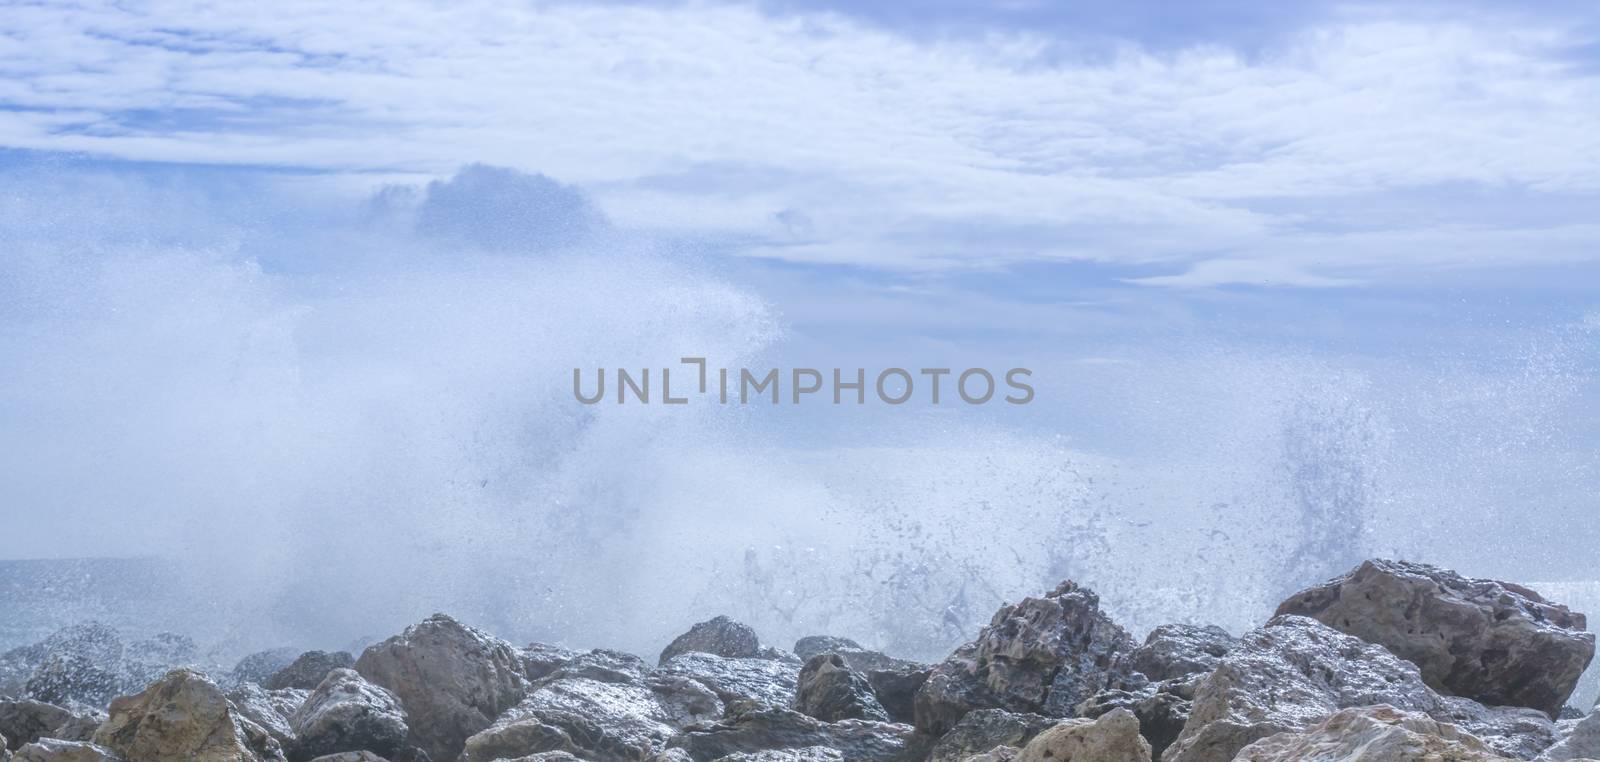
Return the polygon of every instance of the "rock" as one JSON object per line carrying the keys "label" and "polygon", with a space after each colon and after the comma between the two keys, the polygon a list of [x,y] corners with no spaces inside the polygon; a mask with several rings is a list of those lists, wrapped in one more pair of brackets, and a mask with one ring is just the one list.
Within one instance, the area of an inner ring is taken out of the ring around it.
{"label": "rock", "polygon": [[1168,624],[1155,628],[1147,637],[1144,644],[1133,650],[1131,666],[1152,681],[1164,681],[1212,671],[1224,656],[1236,646],[1238,641],[1220,627],[1179,624]]}
{"label": "rock", "polygon": [[52,736],[55,730],[73,719],[72,713],[61,707],[41,701],[28,699],[0,700],[0,736],[4,736],[7,740],[3,747],[13,751],[44,736]]}
{"label": "rock", "polygon": [[1139,734],[1139,720],[1127,709],[1116,709],[1094,720],[1082,719],[1067,720],[1043,731],[1026,744],[1015,758],[1018,762],[1151,762],[1151,747]]}
{"label": "rock", "polygon": [[1040,715],[1015,713],[997,709],[981,709],[968,712],[937,742],[928,758],[928,762],[962,762],[973,756],[991,751],[998,747],[1022,747],[1041,732],[1055,724],[1059,720]]}
{"label": "rock", "polygon": [[978,708],[996,708],[1065,718],[1079,702],[1107,688],[1125,687],[1143,681],[1131,667],[1132,637],[1100,611],[1096,593],[1067,581],[1043,598],[1028,598],[1017,604],[1001,608],[975,641],[962,647],[934,669],[916,696],[914,721],[919,731],[937,736],[952,727],[966,712]]}
{"label": "rock", "polygon": [[292,664],[301,652],[293,648],[283,647],[253,653],[242,658],[229,673],[229,685],[237,685],[247,682],[263,684],[274,674]]}
{"label": "rock", "polygon": [[1176,742],[1163,753],[1163,762],[1229,762],[1239,751],[1252,742],[1280,732],[1299,730],[1342,708],[1385,703],[1407,711],[1443,712],[1443,702],[1422,680],[1415,666],[1399,659],[1384,648],[1338,632],[1312,619],[1296,616],[1281,616],[1242,637],[1238,646],[1198,685],[1188,722]]}
{"label": "rock", "polygon": [[963,762],[1013,762],[1021,752],[1019,748],[1007,746],[1001,746],[984,753],[967,757]]}
{"label": "rock", "polygon": [[1277,613],[1311,616],[1336,629],[1382,646],[1418,666],[1426,682],[1437,691],[1474,699],[1484,704],[1533,707],[1556,717],[1594,655],[1595,634],[1585,632],[1585,616],[1545,600],[1532,590],[1510,583],[1466,578],[1440,567],[1399,561],[1371,560],[1344,576],[1294,595],[1279,606]]}
{"label": "rock", "polygon": [[819,654],[827,652],[857,651],[864,650],[859,644],[849,638],[821,635],[803,637],[796,641],[793,651],[800,659],[807,661]]}
{"label": "rock", "polygon": [[317,757],[309,762],[389,762],[380,756],[366,751],[356,751],[354,752],[345,752]]}
{"label": "rock", "polygon": [[664,665],[676,656],[692,652],[707,653],[727,658],[754,658],[758,656],[761,648],[758,637],[752,628],[734,621],[726,616],[718,616],[710,620],[696,624],[687,632],[674,639],[660,654],[658,664]]}
{"label": "rock", "polygon": [[242,716],[263,727],[285,750],[291,747],[295,737],[290,720],[311,693],[307,690],[297,689],[285,689],[274,691],[267,691],[251,681],[241,684],[228,694],[228,698]]}
{"label": "rock", "polygon": [[764,751],[732,754],[718,759],[714,762],[846,762],[846,758],[836,750],[821,746],[777,751]]}
{"label": "rock", "polygon": [[536,681],[545,677],[559,667],[578,657],[579,653],[562,647],[538,643],[533,643],[519,650],[518,655],[524,669],[524,676],[531,681]]}
{"label": "rock", "polygon": [[117,752],[129,762],[162,762],[181,759],[193,762],[280,762],[284,759],[280,746],[265,729],[240,715],[216,685],[199,673],[186,669],[176,669],[137,695],[118,698],[112,702],[108,720],[94,733],[94,743]]}
{"label": "rock", "polygon": [[1078,716],[1093,719],[1119,709],[1131,711],[1139,723],[1139,732],[1150,745],[1153,758],[1159,759],[1164,750],[1176,740],[1186,725],[1192,704],[1192,683],[1180,678],[1153,685],[1140,691],[1107,690],[1080,703],[1075,711]]}
{"label": "rock", "polygon": [[695,762],[708,762],[735,754],[768,751],[796,750],[819,746],[837,750],[843,758],[852,762],[894,762],[904,754],[912,728],[904,725],[858,720],[825,723],[790,709],[761,707],[735,712],[717,723],[691,726],[670,740],[671,747],[685,750]]}
{"label": "rock", "polygon": [[1342,709],[1306,730],[1282,732],[1251,743],[1238,754],[1234,762],[1393,762],[1407,760],[1436,760],[1452,762],[1501,762],[1508,760],[1479,739],[1447,723],[1441,723],[1423,714],[1403,711],[1388,705]]}
{"label": "rock", "polygon": [[371,682],[392,692],[400,699],[410,719],[411,742],[436,760],[453,760],[460,753],[468,737],[486,728],[525,697],[528,688],[516,650],[508,644],[462,624],[442,614],[437,614],[398,635],[364,650],[354,669]]}
{"label": "rock", "polygon": [[857,719],[889,722],[889,716],[877,699],[867,677],[849,668],[841,656],[831,652],[817,655],[807,662],[799,674],[795,706],[798,711],[825,722],[832,722],[845,719]]}
{"label": "rock", "polygon": [[586,678],[609,683],[641,682],[652,669],[639,657],[623,652],[604,649],[596,649],[580,655],[555,667],[545,676],[547,680],[575,678]]}
{"label": "rock", "polygon": [[1541,711],[1525,707],[1487,707],[1462,697],[1442,696],[1443,711],[1433,713],[1432,718],[1440,722],[1451,724],[1477,737],[1501,755],[1516,759],[1532,759],[1556,741],[1555,723]]}
{"label": "rock", "polygon": [[875,697],[893,722],[911,724],[914,720],[915,697],[931,673],[931,667],[918,667],[911,668],[867,670],[866,675]]}
{"label": "rock", "polygon": [[[113,668],[106,668],[89,657],[74,653],[61,652],[48,655],[31,673],[24,686],[25,695],[53,704],[80,702],[96,706],[104,706],[122,691],[126,683],[121,674]],[[115,666],[121,666],[120,660],[109,663]]]}
{"label": "rock", "polygon": [[1564,727],[1560,738],[1537,759],[1541,762],[1566,762],[1570,760],[1589,759],[1600,759],[1600,706],[1584,718]]}
{"label": "rock", "polygon": [[659,670],[660,675],[681,676],[698,682],[712,691],[725,703],[744,702],[755,702],[768,707],[791,707],[795,699],[798,675],[794,667],[784,662],[755,658],[724,658],[701,652],[690,652],[675,657]]}
{"label": "rock", "polygon": [[13,756],[11,762],[124,762],[123,758],[111,750],[91,743],[50,738],[45,738],[23,747]]}
{"label": "rock", "polygon": [[393,757],[404,748],[408,734],[406,714],[396,695],[367,681],[352,669],[334,669],[310,694],[289,721],[295,737],[289,756],[292,762],[340,752],[369,751],[385,757]]}
{"label": "rock", "polygon": [[68,707],[73,716],[49,733],[49,737],[64,741],[85,742],[91,741],[95,732],[108,718],[108,714],[102,710],[79,704]]}
{"label": "rock", "polygon": [[353,666],[354,658],[347,652],[327,652],[314,650],[302,653],[290,664],[276,671],[261,684],[264,689],[271,690],[294,689],[315,690],[331,672],[337,669],[346,669]]}

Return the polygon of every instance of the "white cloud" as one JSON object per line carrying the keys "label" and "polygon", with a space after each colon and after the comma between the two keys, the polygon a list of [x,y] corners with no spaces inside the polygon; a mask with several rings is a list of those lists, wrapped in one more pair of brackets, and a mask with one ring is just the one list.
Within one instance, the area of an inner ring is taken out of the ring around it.
{"label": "white cloud", "polygon": [[[442,174],[472,160],[514,166],[588,186],[621,225],[737,237],[754,255],[904,268],[961,267],[1031,259],[1085,259],[1190,272],[1145,280],[1174,286],[1256,281],[1328,286],[1441,266],[1572,261],[1600,253],[1594,229],[1504,220],[1488,231],[1440,202],[1423,218],[1372,232],[1323,221],[1317,207],[1328,197],[1426,197],[1433,187],[1464,184],[1558,196],[1600,194],[1600,81],[1561,58],[1579,39],[1561,28],[1371,21],[1318,29],[1252,58],[1218,47],[1158,55],[1130,47],[1108,61],[1046,62],[1042,40],[1017,35],[955,41],[914,41],[832,16],[775,17],[720,4],[667,8],[349,2],[252,4],[149,3],[9,7],[0,28],[0,145],[169,161],[280,164],[335,170]],[[783,210],[797,210],[810,222],[803,238],[774,220]],[[728,186],[730,167],[745,174],[744,185]],[[1488,252],[1485,240],[1523,244]],[[1373,241],[1406,243],[1371,251]]]}

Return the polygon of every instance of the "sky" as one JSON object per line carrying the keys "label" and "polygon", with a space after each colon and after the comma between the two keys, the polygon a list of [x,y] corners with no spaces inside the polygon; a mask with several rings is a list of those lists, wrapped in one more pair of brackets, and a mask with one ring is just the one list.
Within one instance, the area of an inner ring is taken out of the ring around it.
{"label": "sky", "polygon": [[[0,558],[179,554],[220,580],[277,584],[281,621],[361,623],[466,607],[509,628],[588,628],[626,646],[678,630],[683,609],[745,606],[909,546],[932,591],[984,590],[961,615],[987,620],[986,602],[1083,574],[1142,626],[1160,615],[1131,593],[1216,582],[1167,601],[1243,624],[1289,583],[1312,581],[1352,560],[1343,551],[1293,570],[1309,541],[1522,579],[1592,579],[1600,475],[1600,13],[1590,2],[0,2],[0,501],[21,515]],[[571,368],[658,367],[695,355],[733,367],[1030,367],[1039,399],[1028,407],[582,408],[567,396]],[[486,575],[603,569],[573,591],[548,593],[562,625],[492,595],[463,604],[462,587]],[[944,644],[917,640],[894,615],[923,603],[881,599],[846,574],[821,598],[860,612],[855,625],[936,653]],[[742,613],[776,632],[855,614],[789,606]],[[598,621],[584,601],[637,589],[642,604]],[[303,573],[342,558],[337,581]]]}

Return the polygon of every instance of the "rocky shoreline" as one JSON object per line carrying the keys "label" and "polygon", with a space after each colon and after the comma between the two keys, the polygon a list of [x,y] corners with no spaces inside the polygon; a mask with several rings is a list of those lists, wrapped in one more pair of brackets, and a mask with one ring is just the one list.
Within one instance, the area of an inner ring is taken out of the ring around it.
{"label": "rocky shoreline", "polygon": [[1141,644],[1101,610],[1097,594],[1072,582],[1000,609],[977,637],[937,664],[920,664],[863,648],[845,637],[802,637],[789,652],[762,643],[752,629],[722,616],[696,625],[668,645],[653,665],[632,654],[601,649],[581,653],[542,643],[518,647],[439,613],[358,654],[268,651],[247,657],[229,671],[195,669],[193,642],[169,634],[126,647],[110,627],[81,624],[0,656],[0,762],[462,762],[587,760],[591,762],[1019,762],[1562,761],[1600,758],[1600,709],[1567,705],[1596,648],[1584,616],[1513,583],[1474,579],[1424,564],[1375,560],[1285,600],[1267,623],[1238,637],[1217,628],[1177,623],[1156,628]]}

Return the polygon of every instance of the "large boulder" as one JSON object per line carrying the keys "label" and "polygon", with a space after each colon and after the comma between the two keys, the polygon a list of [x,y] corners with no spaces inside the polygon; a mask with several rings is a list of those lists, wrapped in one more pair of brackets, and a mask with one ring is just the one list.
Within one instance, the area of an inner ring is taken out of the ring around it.
{"label": "large boulder", "polygon": [[731,755],[803,750],[818,746],[837,750],[844,759],[853,762],[897,762],[905,753],[912,728],[905,725],[859,720],[825,723],[790,709],[760,707],[735,711],[721,721],[691,726],[673,737],[670,742],[671,747],[684,750],[694,762],[711,762]]}
{"label": "large boulder", "polygon": [[28,699],[0,699],[0,733],[7,741],[0,746],[13,751],[44,736],[52,736],[55,730],[73,719],[73,713],[66,709],[49,703]]}
{"label": "large boulder", "polygon": [[998,747],[1014,747],[1019,749],[1040,733],[1056,724],[1060,720],[1035,714],[1019,714],[997,709],[982,709],[969,712],[939,739],[928,758],[928,762],[964,762],[975,755],[986,753]]}
{"label": "large boulder", "polygon": [[1138,719],[1126,709],[1116,709],[1095,720],[1073,719],[1065,721],[1043,731],[1026,744],[1015,758],[1016,762],[1151,762],[1151,746],[1140,736]]}
{"label": "large boulder", "polygon": [[243,717],[232,705],[218,687],[203,675],[188,669],[177,669],[138,694],[119,698],[112,702],[108,720],[95,733],[93,742],[117,753],[130,762],[164,762],[181,759],[191,762],[281,762],[284,758],[279,744],[265,729]]}
{"label": "large boulder", "polygon": [[1191,675],[1210,672],[1239,642],[1220,627],[1183,624],[1169,624],[1160,626],[1151,631],[1144,642],[1132,652],[1132,667],[1152,681],[1162,681],[1187,677]]}
{"label": "large boulder", "polygon": [[295,737],[289,755],[291,762],[299,762],[319,756],[343,752],[368,751],[386,757],[393,757],[405,748],[408,732],[406,714],[395,694],[366,681],[359,673],[349,669],[334,669],[311,693],[289,720]]}
{"label": "large boulder", "polygon": [[822,653],[807,662],[799,673],[795,706],[798,711],[826,722],[848,719],[857,719],[889,722],[889,716],[875,696],[872,685],[865,675],[850,668],[842,657],[835,653]]}
{"label": "large boulder", "polygon": [[1388,705],[1342,709],[1306,730],[1282,732],[1251,743],[1234,758],[1234,762],[1389,762],[1436,760],[1440,762],[1509,762],[1483,741],[1448,723],[1440,723],[1424,714],[1403,711]]}
{"label": "large boulder", "polygon": [[1556,718],[1594,654],[1595,635],[1585,631],[1585,616],[1543,599],[1537,592],[1511,583],[1463,577],[1452,571],[1430,565],[1373,559],[1346,575],[1294,595],[1279,606],[1277,613],[1309,616],[1343,632],[1380,645],[1418,666],[1426,683],[1441,692],[1470,698],[1485,704],[1533,707]]}
{"label": "large boulder", "polygon": [[1140,734],[1151,747],[1152,757],[1159,759],[1164,750],[1176,740],[1186,726],[1192,705],[1193,692],[1198,680],[1195,676],[1154,683],[1145,689],[1132,691],[1113,689],[1104,691],[1080,703],[1075,711],[1078,716],[1091,719],[1119,710],[1131,712],[1138,722]]}
{"label": "large boulder", "polygon": [[693,625],[690,630],[674,639],[661,653],[657,663],[664,665],[678,655],[693,652],[707,653],[727,658],[753,658],[760,655],[761,645],[754,630],[725,616],[718,616],[710,620]]}
{"label": "large boulder", "polygon": [[44,738],[20,748],[10,762],[126,762],[112,750],[91,743],[50,738]]}
{"label": "large boulder", "polygon": [[724,703],[753,702],[766,706],[787,708],[793,705],[797,691],[798,666],[782,661],[759,658],[724,658],[701,652],[690,652],[672,658],[659,671],[660,675],[684,677],[699,683],[714,692]]}
{"label": "large boulder", "polygon": [[580,656],[579,652],[559,646],[541,643],[533,643],[519,650],[519,658],[523,666],[524,676],[531,681],[536,681],[547,676],[556,669]]}
{"label": "large boulder", "polygon": [[602,762],[639,760],[665,748],[667,741],[682,724],[720,717],[722,702],[698,684],[688,683],[699,690],[699,714],[664,700],[666,691],[657,691],[647,680],[606,682],[589,677],[559,677],[542,683],[521,703],[488,728],[467,739],[462,762],[483,762],[503,758],[515,758],[542,752],[567,752]]}
{"label": "large boulder", "polygon": [[1567,762],[1571,760],[1590,759],[1600,760],[1600,706],[1595,711],[1563,728],[1560,738],[1538,758],[1539,762]]}
{"label": "large boulder", "polygon": [[354,658],[347,652],[329,652],[314,650],[301,653],[293,662],[272,674],[261,684],[264,689],[271,690],[294,689],[315,690],[331,672],[337,669],[346,669],[353,666]]}
{"label": "large boulder", "polygon": [[966,712],[980,708],[995,708],[1067,718],[1079,702],[1105,689],[1143,682],[1131,665],[1131,654],[1136,644],[1128,634],[1100,610],[1098,595],[1068,580],[1043,598],[1030,598],[999,610],[976,640],[960,648],[934,669],[916,696],[915,723],[919,731],[937,736],[955,725]]}
{"label": "large boulder", "polygon": [[[909,724],[914,723],[915,709],[915,697],[930,676],[932,667],[919,666],[889,669],[872,669],[865,672],[875,697],[893,722]],[[846,656],[846,664],[850,663]]]}
{"label": "large boulder", "polygon": [[228,698],[242,716],[266,729],[283,748],[288,749],[292,746],[295,736],[290,719],[304,703],[311,691],[299,689],[285,689],[269,691],[252,682],[244,682],[228,693]]}
{"label": "large boulder", "polygon": [[528,689],[517,650],[508,643],[468,627],[443,614],[437,614],[398,635],[366,649],[354,667],[367,680],[397,695],[410,717],[411,742],[436,760],[453,760],[461,752],[467,738],[485,728],[522,700]]}

